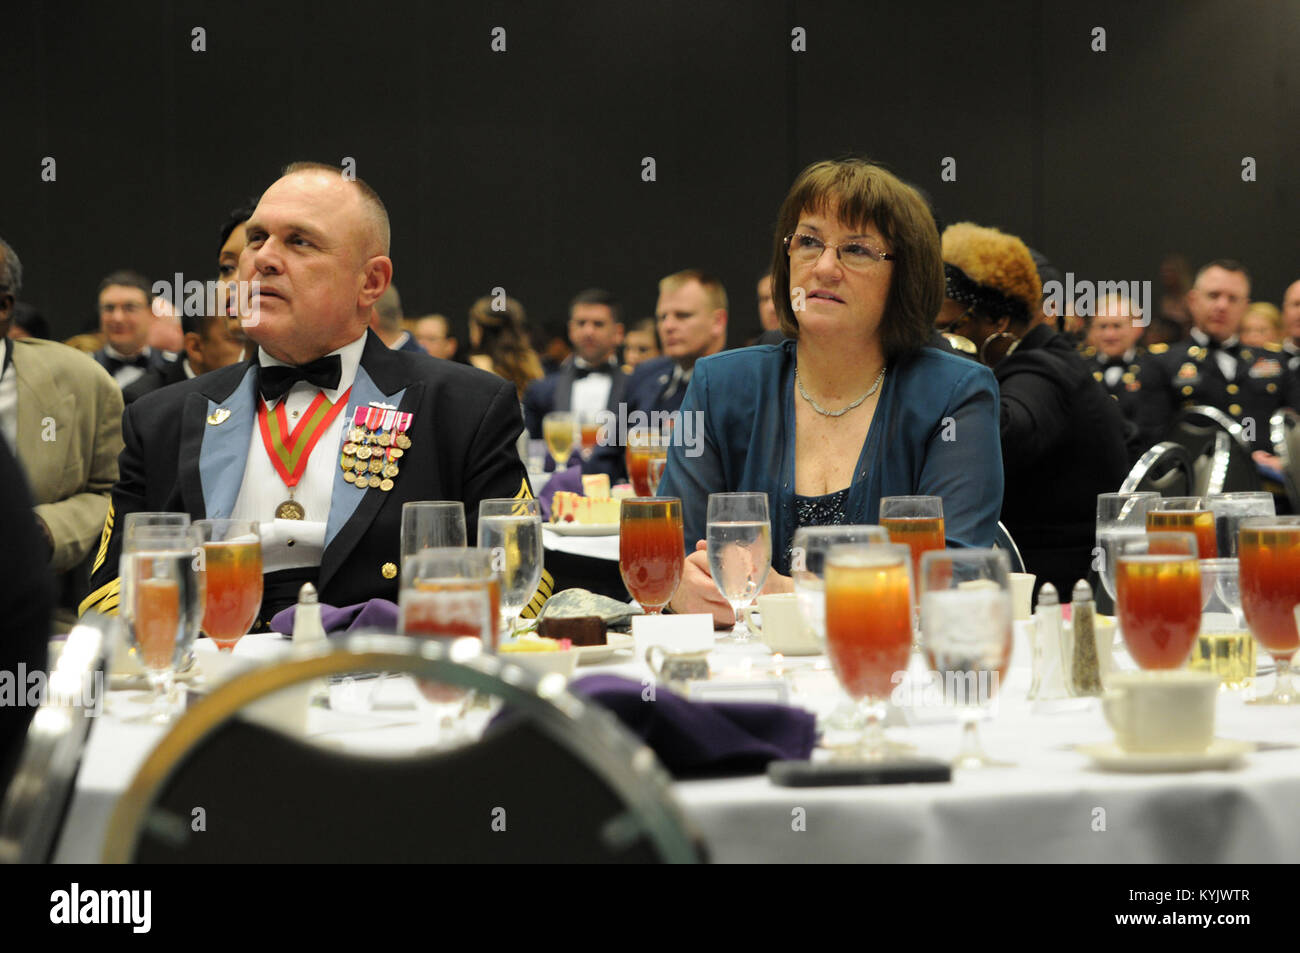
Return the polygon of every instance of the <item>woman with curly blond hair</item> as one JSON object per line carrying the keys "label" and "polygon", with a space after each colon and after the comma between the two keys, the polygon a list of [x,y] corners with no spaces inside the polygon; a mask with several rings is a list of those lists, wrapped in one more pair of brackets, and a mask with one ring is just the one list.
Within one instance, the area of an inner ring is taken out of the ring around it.
{"label": "woman with curly blond hair", "polygon": [[1017,543],[1029,572],[1037,574],[1037,583],[1051,582],[1065,599],[1078,579],[1089,577],[1094,539],[1097,494],[1117,491],[1128,469],[1124,422],[1117,404],[1094,378],[1071,342],[1045,322],[1041,307],[1041,285],[1031,254],[1020,238],[970,223],[955,223],[941,236],[947,294],[935,325],[942,331],[970,339],[983,363],[992,367],[1000,389],[1000,427],[1005,485],[1001,519]]}
{"label": "woman with curly blond hair", "polygon": [[524,391],[529,383],[544,376],[539,358],[529,343],[525,311],[517,299],[493,296],[477,299],[469,310],[470,364],[495,374],[513,383],[521,400]]}

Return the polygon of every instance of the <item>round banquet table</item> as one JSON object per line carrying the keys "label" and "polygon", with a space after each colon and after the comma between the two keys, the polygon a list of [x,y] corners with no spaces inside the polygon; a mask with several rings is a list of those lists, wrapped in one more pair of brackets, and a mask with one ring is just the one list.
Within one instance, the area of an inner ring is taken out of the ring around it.
{"label": "round banquet table", "polygon": [[[1076,700],[1074,709],[1042,714],[1025,701],[1030,672],[1014,665],[1003,687],[995,716],[979,729],[990,755],[1016,763],[1012,767],[955,772],[951,783],[809,788],[777,788],[764,776],[676,782],[673,793],[717,862],[1293,862],[1300,859],[1300,747],[1300,708],[1247,707],[1240,692],[1220,694],[1216,735],[1265,744],[1233,769],[1171,774],[1122,774],[1099,770],[1072,746],[1111,740],[1096,700]],[[115,803],[165,729],[130,720],[144,711],[143,691],[111,691],[105,712],[93,725],[55,862],[97,862]],[[311,710],[307,734],[328,743],[370,752],[415,750],[429,738],[418,706],[401,706],[401,679],[387,679],[385,694],[397,693],[399,703],[360,711]],[[827,716],[844,702],[823,658],[774,659],[761,647],[719,646],[710,658],[715,675],[769,679],[776,673],[789,685],[791,702]],[[920,756],[948,759],[955,753],[960,728],[947,708],[890,712],[891,736],[915,745]],[[286,643],[274,635],[247,636],[236,652],[252,659],[284,653]],[[648,673],[628,653],[611,664],[579,667],[576,676],[609,671],[639,680]],[[200,642],[200,668],[209,647]]]}

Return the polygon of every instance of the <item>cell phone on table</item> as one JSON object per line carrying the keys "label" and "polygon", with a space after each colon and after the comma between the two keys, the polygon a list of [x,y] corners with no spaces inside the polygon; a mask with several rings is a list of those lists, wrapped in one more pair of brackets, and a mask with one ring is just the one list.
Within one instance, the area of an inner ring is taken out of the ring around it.
{"label": "cell phone on table", "polygon": [[930,759],[911,758],[877,763],[868,762],[806,761],[774,761],[768,764],[769,779],[778,786],[796,787],[951,782],[951,768],[946,762]]}

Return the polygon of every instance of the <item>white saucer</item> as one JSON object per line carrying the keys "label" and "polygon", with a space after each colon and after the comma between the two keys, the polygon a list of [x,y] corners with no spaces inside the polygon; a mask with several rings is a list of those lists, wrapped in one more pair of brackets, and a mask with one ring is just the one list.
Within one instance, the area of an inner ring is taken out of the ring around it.
{"label": "white saucer", "polygon": [[1106,770],[1139,773],[1153,773],[1224,769],[1233,766],[1246,754],[1256,749],[1255,743],[1223,739],[1215,739],[1205,751],[1194,753],[1179,752],[1163,753],[1133,753],[1122,751],[1115,742],[1076,746],[1076,750],[1090,757],[1097,766]]}
{"label": "white saucer", "polygon": [[591,536],[613,536],[619,534],[619,523],[597,524],[584,524],[575,522],[545,523],[544,525],[558,535],[578,537]]}
{"label": "white saucer", "polygon": [[588,646],[573,646],[578,653],[578,665],[592,664],[607,660],[619,651],[634,649],[634,638],[629,634],[613,632],[607,632],[607,644]]}

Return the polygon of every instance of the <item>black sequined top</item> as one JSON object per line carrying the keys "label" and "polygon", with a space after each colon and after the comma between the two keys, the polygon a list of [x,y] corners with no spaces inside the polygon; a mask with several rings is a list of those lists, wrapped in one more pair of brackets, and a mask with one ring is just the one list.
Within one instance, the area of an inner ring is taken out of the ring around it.
{"label": "black sequined top", "polygon": [[[832,493],[813,497],[794,495],[795,527],[837,525],[845,525],[850,522],[847,511],[847,503],[850,487]],[[789,563],[793,541],[793,533],[786,549],[787,564]]]}

